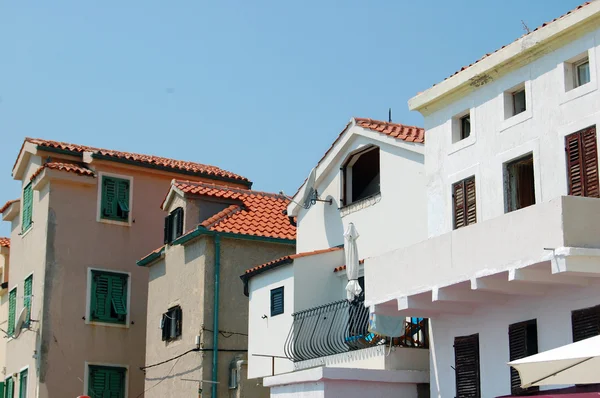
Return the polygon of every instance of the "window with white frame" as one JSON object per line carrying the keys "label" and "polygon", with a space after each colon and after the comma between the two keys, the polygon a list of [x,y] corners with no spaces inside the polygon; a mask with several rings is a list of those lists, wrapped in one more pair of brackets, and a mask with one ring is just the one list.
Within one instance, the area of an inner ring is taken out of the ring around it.
{"label": "window with white frame", "polygon": [[452,142],[456,143],[465,139],[471,136],[471,115],[469,111],[467,111],[454,117],[452,120]]}
{"label": "window with white frame", "polygon": [[564,63],[565,81],[565,91],[569,91],[571,90],[589,83],[591,79],[590,65],[588,51],[579,55],[569,60]]}
{"label": "window with white frame", "polygon": [[380,151],[378,146],[370,146],[365,149],[358,152],[350,156],[342,168],[343,176],[342,203],[346,205],[368,198],[380,193]]}
{"label": "window with white frame", "polygon": [[512,117],[522,113],[526,111],[528,106],[526,96],[526,89],[524,83],[512,88],[504,93],[504,116],[506,120]]}

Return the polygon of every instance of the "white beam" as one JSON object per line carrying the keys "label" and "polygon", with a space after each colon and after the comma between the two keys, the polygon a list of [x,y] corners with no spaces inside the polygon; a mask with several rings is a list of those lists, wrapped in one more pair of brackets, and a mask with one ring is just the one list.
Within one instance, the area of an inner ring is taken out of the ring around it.
{"label": "white beam", "polygon": [[421,313],[426,314],[439,313],[462,314],[471,314],[474,308],[471,306],[459,303],[455,304],[447,302],[436,302],[434,303],[430,301],[418,300],[412,297],[402,297],[398,299],[398,310],[402,312],[414,312],[417,316]]}
{"label": "white beam", "polygon": [[568,275],[554,274],[546,270],[526,269],[514,269],[509,271],[508,281],[516,281],[527,282],[537,284],[560,284],[578,286],[589,286],[590,283],[588,279],[580,277]]}
{"label": "white beam", "polygon": [[369,306],[370,313],[378,314],[380,315],[395,316],[399,316],[397,304],[394,299],[394,301],[384,303],[380,304],[376,304],[370,307]]}
{"label": "white beam", "polygon": [[491,292],[487,292],[479,290],[468,290],[446,287],[435,287],[432,292],[432,302],[454,302],[477,303],[504,303],[507,299],[507,295]]}
{"label": "white beam", "polygon": [[487,291],[513,295],[536,296],[543,295],[549,291],[546,287],[528,284],[524,284],[516,282],[511,282],[494,279],[472,278],[471,281],[471,290]]}

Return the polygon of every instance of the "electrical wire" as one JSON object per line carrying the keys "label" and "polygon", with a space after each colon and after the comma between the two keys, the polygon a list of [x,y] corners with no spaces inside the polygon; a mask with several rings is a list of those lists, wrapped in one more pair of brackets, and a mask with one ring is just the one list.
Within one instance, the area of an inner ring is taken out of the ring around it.
{"label": "electrical wire", "polygon": [[[176,360],[169,372],[165,377],[149,388],[145,390],[140,394],[135,398],[139,398],[141,397],[147,392],[160,384],[170,376],[174,369],[178,361],[181,356],[186,355],[184,354],[176,358]],[[188,351],[188,353],[190,352],[192,351]]]}
{"label": "electrical wire", "polygon": [[[232,336],[233,335],[237,335],[246,336],[247,338],[248,334],[246,333],[234,332],[219,330],[219,334],[226,338],[228,338]],[[214,332],[214,330],[203,328],[202,331]]]}
{"label": "electrical wire", "polygon": [[[158,363],[138,368],[143,371],[149,368],[155,367],[169,362],[180,358],[192,352],[200,352],[213,351],[213,348],[194,348],[176,356]],[[219,352],[247,352],[247,349],[218,349]]]}

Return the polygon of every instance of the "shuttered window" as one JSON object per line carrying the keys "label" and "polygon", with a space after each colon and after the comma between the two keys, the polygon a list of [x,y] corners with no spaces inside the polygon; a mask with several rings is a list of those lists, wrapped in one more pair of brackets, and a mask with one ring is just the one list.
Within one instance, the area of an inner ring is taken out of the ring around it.
{"label": "shuttered window", "polygon": [[284,287],[279,287],[271,290],[270,302],[271,312],[271,316],[275,316],[284,313]]}
{"label": "shuttered window", "polygon": [[454,340],[455,364],[456,390],[456,398],[481,398],[480,384],[479,338],[478,334],[468,336],[456,337]]}
{"label": "shuttered window", "polygon": [[24,188],[23,195],[23,203],[22,226],[22,231],[27,231],[31,227],[32,223],[33,194],[32,183],[30,183]]}
{"label": "shuttered window", "polygon": [[183,208],[179,207],[171,212],[165,219],[164,234],[164,243],[167,244],[171,243],[178,238],[183,234],[183,230],[184,214]]}
{"label": "shuttered window", "polygon": [[112,177],[103,176],[102,181],[101,206],[101,218],[106,219],[120,221],[129,221],[130,204],[129,202],[130,194],[130,180]]}
{"label": "shuttered window", "polygon": [[27,315],[25,321],[28,325],[31,317],[32,290],[33,279],[33,275],[32,274],[25,279],[24,284],[24,308],[27,308]]}
{"label": "shuttered window", "polygon": [[600,334],[600,306],[593,307],[572,311],[572,326],[573,342],[580,341]]}
{"label": "shuttered window", "polygon": [[14,381],[12,377],[10,377],[6,379],[5,386],[5,397],[8,398],[14,398]]}
{"label": "shuttered window", "polygon": [[92,273],[90,316],[91,321],[125,324],[127,315],[127,298],[128,278],[127,274],[99,271],[94,270]]}
{"label": "shuttered window", "polygon": [[[509,355],[510,361],[521,359],[538,353],[537,332],[537,324],[536,320],[531,320],[510,325],[508,330],[509,338]],[[522,395],[527,394],[533,391],[538,391],[539,387],[532,387],[525,389],[521,388],[521,382],[518,371],[510,366],[511,395]]]}
{"label": "shuttered window", "polygon": [[88,389],[88,395],[91,397],[114,398],[125,398],[126,373],[126,368],[99,366],[89,366]]}
{"label": "shuttered window", "polygon": [[15,288],[9,292],[9,306],[8,323],[7,332],[9,336],[13,336],[15,331],[16,309],[17,288]]}
{"label": "shuttered window", "polygon": [[475,177],[473,176],[453,184],[452,190],[453,202],[453,207],[454,229],[456,229],[476,223],[477,219],[476,210],[476,190]]}
{"label": "shuttered window", "polygon": [[565,137],[569,195],[578,196],[592,197],[596,198],[600,197],[600,190],[598,172],[598,159],[596,135],[596,127],[593,126]]}
{"label": "shuttered window", "polygon": [[22,371],[21,371],[20,375],[19,386],[19,398],[27,398],[28,371],[27,369]]}
{"label": "shuttered window", "polygon": [[169,341],[177,339],[182,333],[182,310],[180,306],[170,308],[166,313],[163,314],[161,323],[162,335],[162,341]]}

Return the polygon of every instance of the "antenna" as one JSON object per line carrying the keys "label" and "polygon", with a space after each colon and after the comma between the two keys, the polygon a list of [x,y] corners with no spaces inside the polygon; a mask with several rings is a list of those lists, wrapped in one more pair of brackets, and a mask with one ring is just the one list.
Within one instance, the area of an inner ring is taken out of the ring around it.
{"label": "antenna", "polygon": [[392,110],[390,106],[388,113],[388,122],[391,123],[392,121]]}
{"label": "antenna", "polygon": [[20,335],[21,332],[24,327],[25,321],[28,314],[29,309],[25,306],[20,312],[17,320],[16,323],[14,332],[13,337],[16,338]]}
{"label": "antenna", "polygon": [[522,21],[521,19],[522,27],[526,33],[527,34],[529,34],[531,32],[529,28],[523,19]]}

